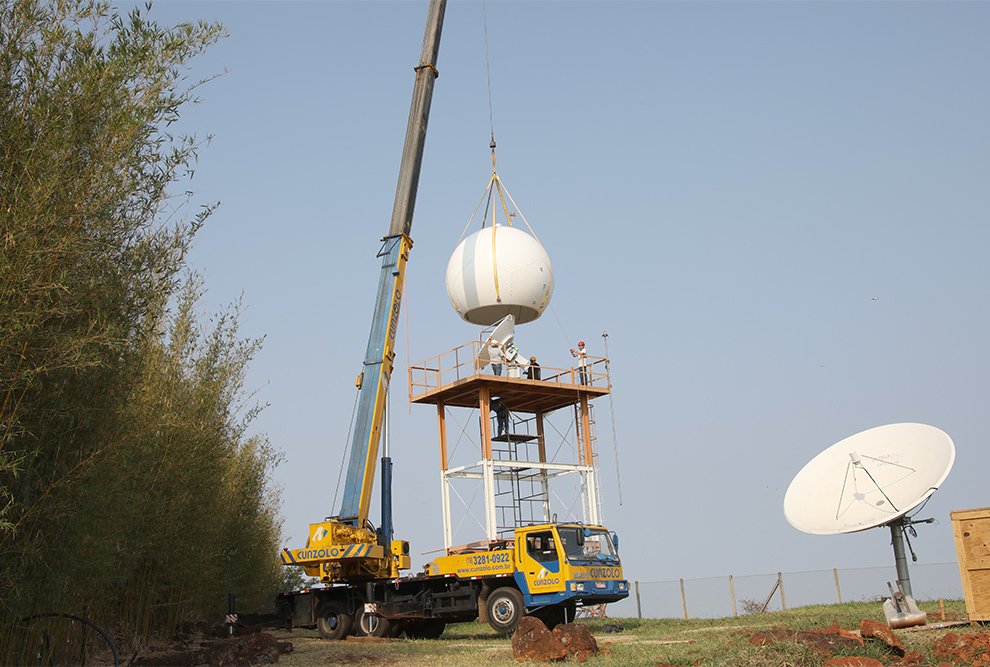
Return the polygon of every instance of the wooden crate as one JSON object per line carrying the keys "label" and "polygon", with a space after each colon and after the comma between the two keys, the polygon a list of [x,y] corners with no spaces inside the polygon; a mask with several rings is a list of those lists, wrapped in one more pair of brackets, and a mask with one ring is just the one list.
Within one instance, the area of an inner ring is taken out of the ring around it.
{"label": "wooden crate", "polygon": [[990,621],[990,507],[950,512],[962,584],[964,592],[969,621]]}

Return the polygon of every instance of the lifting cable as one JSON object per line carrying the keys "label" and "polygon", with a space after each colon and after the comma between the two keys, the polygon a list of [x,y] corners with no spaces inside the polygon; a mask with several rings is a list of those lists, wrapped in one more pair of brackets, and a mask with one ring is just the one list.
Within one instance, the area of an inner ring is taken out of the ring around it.
{"label": "lifting cable", "polygon": [[602,336],[604,341],[606,376],[608,380],[609,398],[611,421],[613,436],[613,444],[615,455],[618,497],[619,505],[622,506],[621,482],[619,466],[619,460],[617,444],[616,428],[614,412],[614,405],[612,391],[610,369],[610,363],[607,343],[608,335],[607,331],[603,331]]}
{"label": "lifting cable", "polygon": [[482,1],[483,13],[483,22],[485,41],[485,46],[486,66],[488,90],[490,119],[491,141],[491,146],[493,153],[493,161],[494,159],[494,150],[495,146],[494,135],[493,110],[491,88],[490,61],[488,45],[487,18],[487,12],[485,0]]}
{"label": "lifting cable", "polygon": [[[409,350],[409,335],[408,316],[409,310],[408,289],[408,285],[404,283],[402,298],[406,306],[403,310],[404,322],[404,330],[403,332],[405,341],[406,363],[406,368],[410,391],[407,400],[408,413],[411,417],[411,400],[412,378],[410,369],[411,365]],[[391,384],[391,376],[389,379],[389,389]]]}
{"label": "lifting cable", "polygon": [[333,500],[331,507],[331,511],[337,507],[337,500],[341,482],[342,474],[347,464],[347,457],[349,450],[349,446],[351,442],[351,436],[355,420],[356,411],[361,391],[359,386],[356,392],[347,436],[343,450],[343,453]]}
{"label": "lifting cable", "polygon": [[[492,138],[491,145],[493,173],[482,196],[464,228],[458,242],[459,244],[464,238],[482,204],[487,202],[482,220],[482,229],[487,223],[488,214],[494,192],[497,189],[501,206],[508,226],[512,227],[512,218],[518,215],[522,219],[530,233],[546,254],[545,250],[537,235],[512,197],[504,183],[497,174],[496,164],[495,142]],[[496,298],[499,295],[495,238],[494,208],[492,210],[492,250]],[[506,197],[513,207],[516,213],[510,213],[506,201]]]}
{"label": "lifting cable", "polygon": [[[487,6],[485,0],[482,1],[486,70],[489,104],[490,130],[490,145],[492,161],[492,175],[480,199],[463,230],[458,242],[462,241],[483,203],[485,207],[482,219],[482,229],[487,224],[489,209],[492,214],[492,248],[495,294],[497,301],[501,301],[499,289],[495,239],[495,209],[492,205],[496,188],[498,193],[498,201],[501,205],[508,226],[512,227],[512,218],[518,215],[526,225],[530,233],[542,248],[539,238],[526,219],[497,174],[496,163],[496,142],[494,136],[494,124],[493,101],[490,70],[490,59],[487,23]],[[506,200],[511,203],[516,212],[511,214]]]}
{"label": "lifting cable", "polygon": [[[491,202],[492,186],[499,183],[495,166],[496,156],[495,150],[496,144],[494,137],[493,104],[492,98],[490,68],[490,57],[488,43],[487,18],[487,7],[483,0],[483,19],[485,39],[487,83],[488,87],[491,138],[490,145],[492,160],[493,174],[488,186],[488,201]],[[498,280],[498,272],[497,268],[495,211],[493,207],[492,212],[492,258],[493,274],[496,302],[501,303],[501,298]],[[508,212],[505,211],[507,223],[511,225]],[[486,206],[485,217],[482,222],[484,227],[488,206]],[[504,199],[502,199],[503,209],[505,209]],[[501,196],[501,187],[499,191]]]}

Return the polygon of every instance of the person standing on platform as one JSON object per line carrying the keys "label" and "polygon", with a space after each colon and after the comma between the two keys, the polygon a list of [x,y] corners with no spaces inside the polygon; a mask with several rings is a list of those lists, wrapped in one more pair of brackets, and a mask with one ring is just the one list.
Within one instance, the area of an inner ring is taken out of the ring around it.
{"label": "person standing on platform", "polygon": [[535,356],[531,356],[529,362],[530,360],[529,366],[526,372],[527,379],[541,380],[541,368]]}
{"label": "person standing on platform", "polygon": [[504,354],[502,348],[497,344],[492,343],[489,348],[489,354],[491,361],[491,365],[493,372],[496,376],[501,376],[502,370],[502,362],[504,359]]}
{"label": "person standing on platform", "polygon": [[578,369],[579,383],[582,385],[588,385],[587,356],[585,347],[585,343],[582,341],[578,343],[578,349],[576,350],[572,348],[570,351],[573,356],[578,358]]}

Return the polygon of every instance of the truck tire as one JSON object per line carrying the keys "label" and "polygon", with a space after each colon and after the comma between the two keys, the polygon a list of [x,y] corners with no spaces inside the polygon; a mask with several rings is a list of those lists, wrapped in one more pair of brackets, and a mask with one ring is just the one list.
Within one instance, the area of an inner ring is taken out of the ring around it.
{"label": "truck tire", "polygon": [[525,614],[525,608],[522,593],[517,589],[510,587],[501,587],[490,594],[486,603],[486,608],[488,619],[488,624],[497,632],[504,634],[511,634]]}
{"label": "truck tire", "polygon": [[[550,605],[533,611],[530,615],[542,621],[548,630],[552,630],[565,622],[565,608],[559,605]],[[572,613],[569,618],[574,618]]]}
{"label": "truck tire", "polygon": [[419,619],[421,620],[410,621],[404,626],[404,630],[407,637],[411,639],[436,639],[441,636],[446,626],[446,621],[439,619]]}
{"label": "truck tire", "polygon": [[392,627],[389,619],[383,617],[379,615],[366,613],[364,609],[364,605],[360,605],[355,614],[354,620],[356,635],[360,636],[381,637],[387,637],[391,636]]}
{"label": "truck tire", "polygon": [[353,626],[352,618],[346,611],[345,605],[339,601],[329,601],[322,604],[317,610],[317,628],[322,638],[330,640],[342,640],[351,633]]}

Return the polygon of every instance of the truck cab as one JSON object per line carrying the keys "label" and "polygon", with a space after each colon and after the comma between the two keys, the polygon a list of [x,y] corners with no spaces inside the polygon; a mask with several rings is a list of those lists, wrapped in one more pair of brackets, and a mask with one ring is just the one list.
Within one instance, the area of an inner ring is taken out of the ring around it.
{"label": "truck cab", "polygon": [[577,524],[545,524],[521,528],[516,531],[515,554],[517,564],[514,579],[523,595],[524,603],[528,609],[569,602],[579,605],[603,604],[620,600],[628,596],[628,583],[623,577],[617,546],[617,536],[602,527]]}

